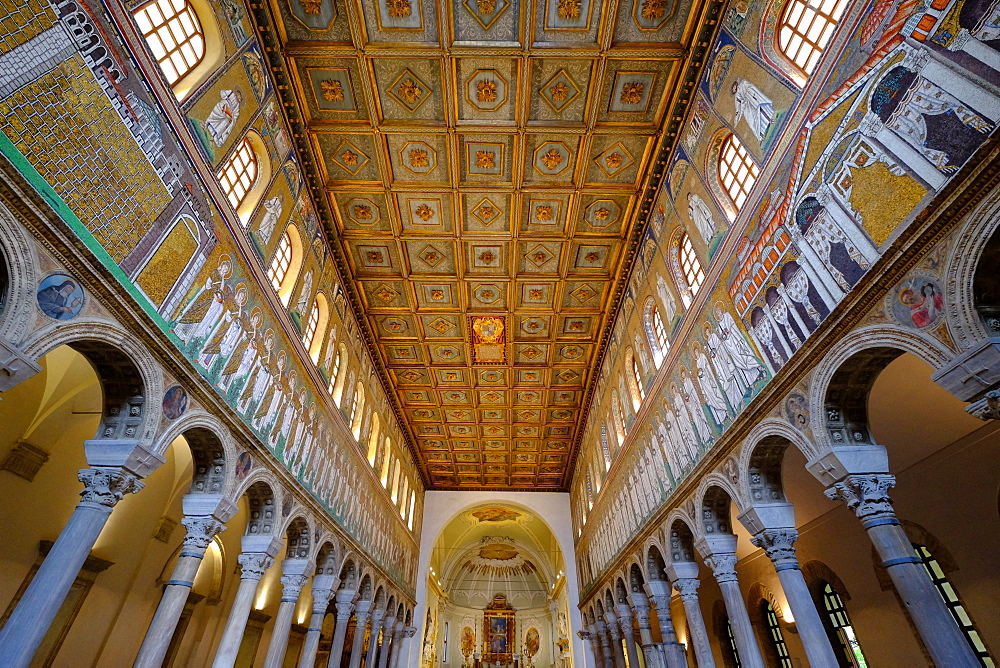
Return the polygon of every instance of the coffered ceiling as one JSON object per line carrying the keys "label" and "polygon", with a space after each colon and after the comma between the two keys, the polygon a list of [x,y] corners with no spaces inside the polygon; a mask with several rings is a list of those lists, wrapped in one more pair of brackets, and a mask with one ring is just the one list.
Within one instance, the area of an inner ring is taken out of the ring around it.
{"label": "coffered ceiling", "polygon": [[582,427],[585,399],[615,307],[614,285],[628,267],[629,249],[653,175],[654,156],[664,149],[660,128],[677,99],[697,21],[689,0],[606,0],[275,0],[270,9],[277,33],[261,35],[272,50],[272,64],[307,168],[328,208],[328,230],[367,325],[430,488],[567,488],[572,449]]}

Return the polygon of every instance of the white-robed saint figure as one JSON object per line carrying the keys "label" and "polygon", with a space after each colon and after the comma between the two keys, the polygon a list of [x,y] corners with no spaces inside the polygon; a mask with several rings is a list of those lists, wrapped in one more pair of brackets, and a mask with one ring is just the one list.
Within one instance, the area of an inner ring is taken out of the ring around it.
{"label": "white-robed saint figure", "polygon": [[734,119],[734,126],[743,118],[759,142],[763,143],[764,137],[774,118],[774,110],[772,102],[758,87],[744,79],[738,79],[733,85],[731,90],[735,97],[736,113]]}
{"label": "white-robed saint figure", "polygon": [[257,234],[261,241],[264,245],[268,244],[274,230],[283,210],[283,203],[280,196],[274,196],[264,202],[263,206],[266,212],[261,221],[257,230]]}
{"label": "white-robed saint figure", "polygon": [[243,99],[242,91],[238,89],[225,89],[220,92],[220,101],[215,105],[204,123],[204,127],[215,145],[220,148],[225,144],[238,120]]}
{"label": "white-robed saint figure", "polygon": [[708,244],[716,233],[717,229],[711,210],[703,199],[696,193],[688,193],[687,199],[688,201],[688,212],[692,220],[697,228],[705,243]]}

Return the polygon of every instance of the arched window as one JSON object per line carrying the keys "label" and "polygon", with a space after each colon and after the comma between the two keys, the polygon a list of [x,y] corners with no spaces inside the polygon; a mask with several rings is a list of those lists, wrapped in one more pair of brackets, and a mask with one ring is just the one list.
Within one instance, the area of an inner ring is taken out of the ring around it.
{"label": "arched window", "polygon": [[631,371],[634,384],[634,390],[637,394],[638,401],[634,401],[634,407],[637,411],[645,397],[644,392],[642,374],[635,355],[631,355]]}
{"label": "arched window", "polygon": [[398,496],[400,501],[398,505],[399,512],[402,518],[404,515],[405,505],[407,496],[409,489],[409,479],[407,476],[403,476],[401,482],[401,490]]}
{"label": "arched window", "polygon": [[295,226],[289,225],[280,239],[272,257],[268,270],[268,276],[273,287],[286,307],[301,267],[303,255],[301,239]]}
{"label": "arched window", "polygon": [[361,429],[364,417],[364,411],[365,399],[363,386],[359,381],[356,385],[352,403],[349,421],[351,426],[351,430],[356,440],[360,440]]}
{"label": "arched window", "polygon": [[718,178],[736,210],[740,210],[745,202],[759,174],[759,169],[742,143],[734,134],[730,133],[722,143],[718,166]]}
{"label": "arched window", "polygon": [[647,301],[646,306],[644,326],[645,326],[646,336],[653,354],[654,361],[657,367],[661,365],[669,346],[666,330],[659,311],[654,299],[651,296]]}
{"label": "arched window", "polygon": [[372,423],[368,447],[368,460],[371,466],[374,468],[378,451],[378,447],[380,431],[380,419],[377,414],[372,416]]}
{"label": "arched window", "polygon": [[994,665],[980,635],[960,600],[955,589],[948,580],[945,572],[926,546],[914,543],[913,547],[918,557],[925,568],[939,594],[940,594],[981,663],[984,667]]}
{"label": "arched window", "polygon": [[832,37],[834,30],[846,7],[847,0],[789,0],[785,6],[775,39],[778,49],[793,65],[804,80],[812,73],[823,51]]}
{"label": "arched window", "polygon": [[624,442],[626,433],[626,426],[625,417],[616,391],[612,399],[612,412],[613,422],[618,440],[618,445],[620,445]]}
{"label": "arched window", "polygon": [[677,251],[677,257],[682,278],[691,296],[696,295],[705,279],[705,273],[689,236],[686,232],[682,232]]}
{"label": "arched window", "polygon": [[414,524],[414,514],[415,506],[416,494],[411,494],[409,505],[409,509],[407,521],[408,528],[412,531]]}
{"label": "arched window", "polygon": [[382,464],[382,468],[380,478],[381,483],[388,491],[391,466],[393,457],[392,456],[390,444],[390,441],[387,437],[386,442],[386,453],[383,457]]}
{"label": "arched window", "polygon": [[390,488],[390,497],[394,505],[397,502],[399,490],[400,468],[400,459],[395,459],[393,467],[393,473]]}
{"label": "arched window", "polygon": [[234,210],[238,211],[252,189],[257,182],[260,174],[260,163],[255,149],[248,137],[244,137],[223,167],[219,175],[222,186]]}
{"label": "arched window", "polygon": [[731,623],[728,617],[724,617],[722,631],[722,646],[721,648],[725,666],[735,668],[741,668],[741,663],[737,646],[733,632]]}
{"label": "arched window", "polygon": [[329,309],[326,297],[321,293],[316,293],[303,335],[303,342],[306,346],[314,363],[318,362],[322,350],[323,338],[319,334],[325,330],[329,319]]}
{"label": "arched window", "polygon": [[449,622],[445,621],[444,624],[443,647],[442,650],[442,663],[447,664],[449,660],[448,656],[449,636]]}
{"label": "arched window", "polygon": [[793,668],[777,617],[771,602],[765,599],[760,602],[760,611],[768,633],[768,640],[773,658],[781,668]]}
{"label": "arched window", "polygon": [[864,656],[843,602],[839,594],[834,590],[830,584],[824,581],[821,592],[823,607],[825,611],[824,624],[835,646],[839,645],[839,653],[848,666],[855,668],[865,668],[868,664]]}
{"label": "arched window", "polygon": [[342,402],[343,392],[347,374],[347,368],[345,362],[347,356],[346,345],[340,342],[330,373],[330,390],[331,396],[338,407],[340,407]]}
{"label": "arched window", "polygon": [[202,24],[191,4],[185,0],[155,0],[141,6],[133,12],[134,18],[154,57],[157,61],[168,83],[172,86],[197,67],[206,55],[205,35]]}

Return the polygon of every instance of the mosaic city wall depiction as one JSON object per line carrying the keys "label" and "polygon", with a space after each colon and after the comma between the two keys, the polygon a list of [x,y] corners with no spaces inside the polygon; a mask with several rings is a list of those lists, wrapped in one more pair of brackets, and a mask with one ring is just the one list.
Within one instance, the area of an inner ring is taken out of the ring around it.
{"label": "mosaic city wall depiction", "polygon": [[[806,99],[774,50],[774,23],[780,3],[736,2],[730,7],[659,196],[658,212],[649,226],[603,369],[577,466],[572,503],[584,590],[598,578],[767,384],[876,261],[892,239],[947,182],[994,131],[1000,114],[1000,4],[942,0],[929,4],[876,0],[850,7],[830,48],[832,66]],[[896,288],[868,319],[920,331],[954,347],[944,325],[943,250],[936,250]],[[720,144],[730,131],[736,134],[764,171],[767,185],[737,214],[720,184],[716,168]],[[709,277],[720,263],[717,283],[703,285],[695,299],[678,266],[678,242],[686,231]],[[792,392],[778,413],[798,428],[809,423],[805,395]],[[606,469],[619,453],[614,416],[620,409],[630,434],[615,476],[601,489]],[[669,350],[656,350],[650,307],[655,303],[669,334]],[[647,399],[642,424],[634,424],[640,397],[630,379],[634,355]],[[655,380],[661,396],[648,396]],[[802,108],[812,112],[800,119],[795,114]]]}
{"label": "mosaic city wall depiction", "polygon": [[[243,4],[224,0],[218,5],[224,66],[182,104],[188,129],[168,126],[141,73],[103,7],[69,0],[50,4],[35,0],[6,15],[0,43],[0,130],[10,141],[2,149],[17,164],[29,163],[52,189],[42,194],[69,207],[69,225],[119,279],[229,407],[251,427],[261,443],[371,556],[408,591],[414,588],[417,544],[384,493],[373,487],[369,464],[351,448],[334,445],[351,436],[325,390],[338,349],[351,356],[340,361],[348,369],[340,405],[347,412],[356,388],[363,383],[368,394],[361,434],[368,435],[375,414],[392,419],[379,385],[369,382],[371,361],[357,356],[364,348],[336,276],[312,202],[302,186],[302,178]],[[228,202],[199,178],[214,171],[248,132],[260,140],[271,166],[260,208],[249,221],[251,247],[239,243],[222,217],[237,220]],[[288,319],[275,315],[275,306],[249,268],[248,260],[263,264],[289,222],[302,234],[304,263],[289,300]],[[76,318],[85,300],[80,282],[68,275],[51,275],[37,287],[41,312],[60,321]],[[332,307],[317,364],[321,386],[299,360],[309,356],[297,351],[307,312],[321,287]],[[380,438],[391,439],[393,459],[401,463],[416,498],[410,513],[419,517],[423,489],[396,423],[381,426]],[[188,409],[187,393],[179,385],[168,392],[163,413],[174,420]],[[390,456],[380,452],[377,468]]]}

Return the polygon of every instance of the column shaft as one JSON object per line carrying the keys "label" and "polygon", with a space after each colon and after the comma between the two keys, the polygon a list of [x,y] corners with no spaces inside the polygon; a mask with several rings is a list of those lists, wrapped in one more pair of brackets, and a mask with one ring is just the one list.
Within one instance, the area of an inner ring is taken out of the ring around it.
{"label": "column shaft", "polygon": [[166,584],[161,599],[145,637],[134,664],[134,668],[159,668],[162,664],[174,632],[190,593],[194,580],[203,558],[204,549],[198,550],[185,548],[181,553],[170,580]]}
{"label": "column shaft", "polygon": [[363,645],[365,632],[367,628],[369,613],[358,611],[356,614],[356,621],[355,632],[351,650],[350,662],[349,664],[350,668],[360,668],[364,657]]}
{"label": "column shaft", "polygon": [[309,578],[301,573],[310,568],[298,560],[286,560],[283,564],[283,570],[286,574],[281,577],[282,588],[282,596],[264,663],[264,668],[280,668],[283,663],[295,609],[302,588],[307,582]]}
{"label": "column shaft", "polygon": [[382,641],[380,645],[378,656],[378,668],[387,668],[391,650],[393,630],[395,621],[394,617],[387,617],[383,623],[383,628]]}
{"label": "column shaft", "polygon": [[674,585],[678,590],[682,600],[690,636],[689,641],[693,646],[699,668],[715,668],[715,661],[712,652],[706,627],[699,603],[697,591],[701,581],[693,578],[684,578],[675,580]]}
{"label": "column shaft", "polygon": [[370,625],[370,632],[367,656],[365,663],[366,668],[376,668],[378,645],[378,635],[381,628],[382,620],[384,616],[384,611],[376,610],[372,615]]}
{"label": "column shaft", "polygon": [[19,668],[29,664],[43,639],[84,563],[89,555],[115,504],[127,493],[139,491],[143,485],[136,476],[121,469],[94,468],[80,470],[79,479],[86,487],[81,493],[83,499],[78,505],[22,596],[15,609],[0,632],[0,665],[10,668]]}
{"label": "column shaft", "polygon": [[759,647],[756,642],[753,630],[738,582],[734,580],[720,580],[719,582],[733,634],[739,653],[741,666],[748,668],[765,668]]}
{"label": "column shaft", "polygon": [[298,668],[313,668],[315,663],[316,656],[321,638],[322,626],[326,613],[325,609],[317,612],[314,607],[310,619],[310,623],[304,640]]}
{"label": "column shaft", "polygon": [[252,607],[253,601],[259,582],[259,577],[255,579],[241,579],[213,664],[213,668],[230,668],[234,665],[245,630],[246,624]]}
{"label": "column shaft", "polygon": [[345,606],[342,602],[338,602],[336,624],[332,641],[328,664],[328,668],[340,668],[346,637],[347,628],[350,620],[350,614],[354,604],[349,603]]}
{"label": "column shaft", "polygon": [[876,550],[928,651],[936,665],[958,668],[973,667],[981,665],[943,599],[935,587],[894,513],[888,491],[895,483],[895,477],[888,474],[851,474],[824,491],[829,498],[843,500],[858,516]]}

